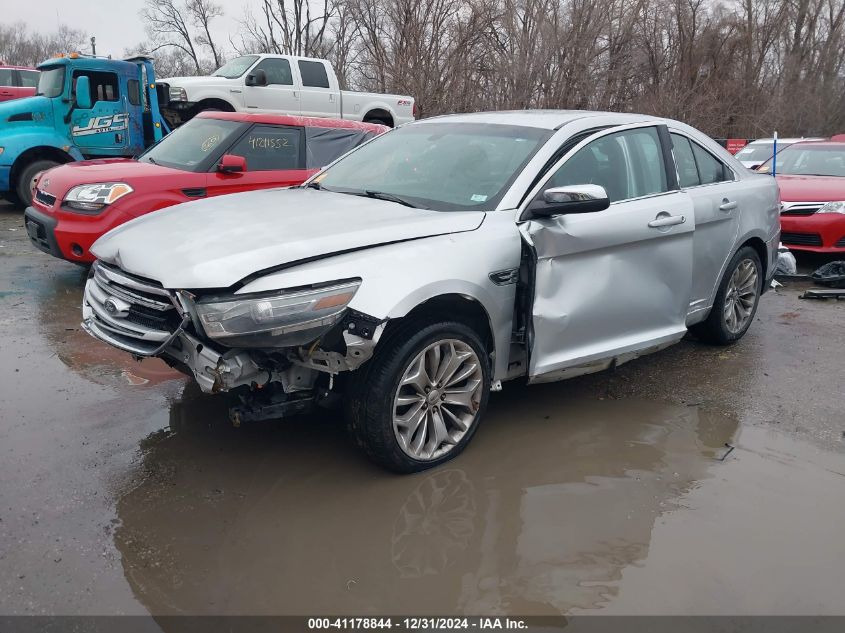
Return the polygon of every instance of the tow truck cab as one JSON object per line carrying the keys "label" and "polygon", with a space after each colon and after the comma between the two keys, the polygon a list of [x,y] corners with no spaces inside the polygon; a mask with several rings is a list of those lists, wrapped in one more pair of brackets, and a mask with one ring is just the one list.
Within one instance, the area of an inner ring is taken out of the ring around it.
{"label": "tow truck cab", "polygon": [[109,157],[131,157],[162,138],[169,130],[160,112],[152,60],[144,57],[117,60],[74,54],[50,59],[39,65],[40,76],[36,96],[0,104],[0,194],[14,202],[28,204],[31,200],[31,182],[39,173],[56,165],[86,158]]}

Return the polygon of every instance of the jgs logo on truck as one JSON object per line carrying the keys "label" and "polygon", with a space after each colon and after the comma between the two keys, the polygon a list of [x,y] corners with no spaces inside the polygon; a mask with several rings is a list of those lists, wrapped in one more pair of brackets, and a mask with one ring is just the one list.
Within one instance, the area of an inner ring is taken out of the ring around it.
{"label": "jgs logo on truck", "polygon": [[125,113],[91,118],[85,125],[75,126],[72,129],[72,136],[83,136],[116,131],[126,130],[128,125],[129,114]]}

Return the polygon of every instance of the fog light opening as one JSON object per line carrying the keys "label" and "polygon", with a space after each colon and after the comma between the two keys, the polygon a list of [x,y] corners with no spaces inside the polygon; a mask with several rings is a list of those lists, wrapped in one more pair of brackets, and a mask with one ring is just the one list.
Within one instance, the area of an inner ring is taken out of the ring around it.
{"label": "fog light opening", "polygon": [[83,248],[78,244],[76,243],[72,243],[71,246],[71,250],[74,256],[80,257],[83,256],[84,252]]}

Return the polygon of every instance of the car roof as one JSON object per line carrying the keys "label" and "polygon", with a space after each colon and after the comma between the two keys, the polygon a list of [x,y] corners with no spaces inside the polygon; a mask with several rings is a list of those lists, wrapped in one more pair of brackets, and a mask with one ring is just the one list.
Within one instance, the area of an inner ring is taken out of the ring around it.
{"label": "car roof", "polygon": [[11,65],[0,64],[0,68],[5,69],[25,70],[32,71],[36,71],[38,70],[34,68],[21,66]]}
{"label": "car roof", "polygon": [[322,128],[345,129],[354,129],[372,132],[383,132],[390,128],[381,124],[367,123],[344,119],[325,118],[290,115],[259,113],[248,113],[213,111],[205,111],[199,113],[196,117],[264,124]]}
{"label": "car roof", "polygon": [[576,110],[514,110],[512,111],[495,111],[466,114],[445,115],[422,120],[417,123],[424,123],[438,121],[444,121],[466,123],[481,123],[525,126],[551,130],[555,130],[570,122],[577,120],[601,117],[614,117],[620,125],[625,124],[651,121],[667,123],[666,119],[647,115],[611,112]]}

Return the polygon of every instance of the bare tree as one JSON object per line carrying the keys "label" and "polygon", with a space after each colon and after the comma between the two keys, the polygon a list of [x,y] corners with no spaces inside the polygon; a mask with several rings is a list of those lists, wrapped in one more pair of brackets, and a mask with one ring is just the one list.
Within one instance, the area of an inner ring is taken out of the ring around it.
{"label": "bare tree", "polygon": [[[199,74],[210,69],[211,63],[216,69],[221,63],[219,47],[215,44],[211,35],[210,24],[213,19],[223,14],[222,7],[211,0],[185,0],[181,5],[175,0],[146,0],[145,7],[139,14],[145,22],[145,29],[150,42],[142,47],[144,53],[151,54],[163,49],[174,49],[180,51],[192,62],[194,73]],[[207,64],[202,57],[202,46],[206,46],[210,49],[213,59]],[[199,28],[199,34],[195,33],[194,28]]]}

